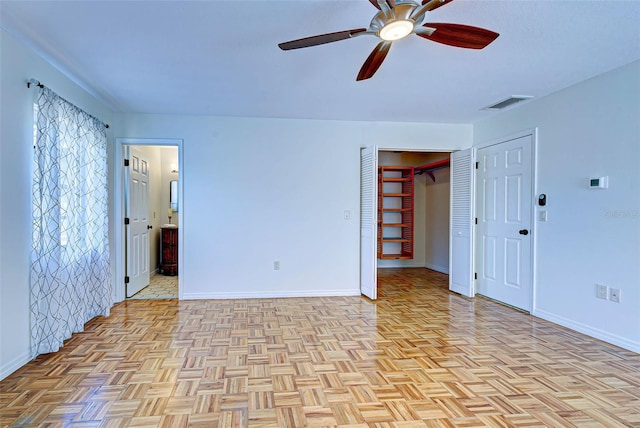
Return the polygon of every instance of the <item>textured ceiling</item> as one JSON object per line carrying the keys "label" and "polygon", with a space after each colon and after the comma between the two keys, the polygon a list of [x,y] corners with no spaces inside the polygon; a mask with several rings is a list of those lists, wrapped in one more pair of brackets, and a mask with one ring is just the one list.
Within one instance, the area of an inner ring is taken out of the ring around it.
{"label": "textured ceiling", "polygon": [[284,52],[277,47],[278,42],[319,34],[367,26],[377,10],[366,0],[332,1],[58,1],[0,0],[0,22],[3,28],[28,44],[81,85],[119,112],[380,121],[399,121],[445,123],[470,123],[496,113],[480,109],[512,95],[530,95],[538,98],[640,58],[640,1],[456,0],[429,13],[426,21],[458,23],[486,28],[500,33],[500,37],[485,49],[476,51],[438,44],[413,36],[394,43],[384,63],[372,79],[356,83],[358,70],[376,44],[378,39],[366,36],[315,47]]}

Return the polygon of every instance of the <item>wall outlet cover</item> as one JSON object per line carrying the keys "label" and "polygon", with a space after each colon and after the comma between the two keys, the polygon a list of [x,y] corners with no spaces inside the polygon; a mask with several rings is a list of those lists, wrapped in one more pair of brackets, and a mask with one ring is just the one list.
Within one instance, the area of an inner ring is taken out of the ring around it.
{"label": "wall outlet cover", "polygon": [[619,289],[612,288],[610,289],[609,300],[613,302],[620,303],[621,295],[621,290]]}
{"label": "wall outlet cover", "polygon": [[607,298],[608,291],[608,287],[605,285],[596,284],[596,297],[602,299],[606,300]]}

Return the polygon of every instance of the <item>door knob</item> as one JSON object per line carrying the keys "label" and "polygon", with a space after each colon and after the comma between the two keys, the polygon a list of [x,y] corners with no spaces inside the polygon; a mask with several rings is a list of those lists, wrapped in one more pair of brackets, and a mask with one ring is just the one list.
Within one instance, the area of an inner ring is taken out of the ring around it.
{"label": "door knob", "polygon": [[151,225],[147,225],[147,229],[151,229],[154,227]]}
{"label": "door knob", "polygon": [[523,230],[519,230],[519,234],[524,235],[528,235],[529,233],[530,232],[526,229],[521,229]]}

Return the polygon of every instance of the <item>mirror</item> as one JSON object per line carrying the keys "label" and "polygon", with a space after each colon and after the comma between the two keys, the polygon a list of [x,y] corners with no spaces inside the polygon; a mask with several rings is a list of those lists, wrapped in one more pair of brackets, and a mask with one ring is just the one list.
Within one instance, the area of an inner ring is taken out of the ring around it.
{"label": "mirror", "polygon": [[178,182],[177,180],[173,180],[171,181],[170,182],[170,205],[171,209],[175,212],[179,211],[178,202]]}

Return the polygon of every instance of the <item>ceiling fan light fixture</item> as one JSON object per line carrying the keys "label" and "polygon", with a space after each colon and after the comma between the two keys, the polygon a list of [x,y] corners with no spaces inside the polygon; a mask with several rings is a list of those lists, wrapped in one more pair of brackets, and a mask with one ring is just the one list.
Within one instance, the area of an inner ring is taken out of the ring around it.
{"label": "ceiling fan light fixture", "polygon": [[410,20],[394,20],[389,22],[388,22],[380,29],[379,34],[380,38],[387,41],[393,41],[401,39],[407,36],[413,32],[414,28],[414,22]]}

